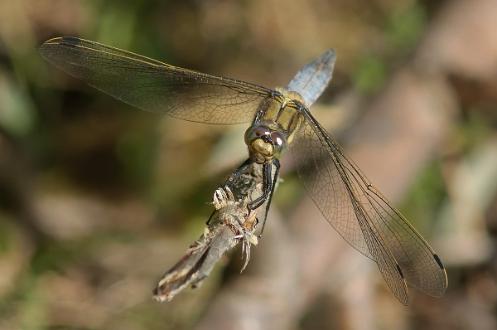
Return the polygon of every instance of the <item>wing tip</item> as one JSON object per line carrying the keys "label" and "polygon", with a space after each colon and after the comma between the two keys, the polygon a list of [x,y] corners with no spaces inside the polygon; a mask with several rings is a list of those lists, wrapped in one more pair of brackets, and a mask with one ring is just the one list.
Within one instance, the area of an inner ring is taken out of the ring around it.
{"label": "wing tip", "polygon": [[407,285],[406,279],[399,264],[397,262],[396,265],[396,269],[401,278],[403,285],[403,294],[394,294],[399,301],[405,306],[408,306],[409,304],[408,286]]}
{"label": "wing tip", "polygon": [[405,279],[405,278],[401,269],[399,265],[399,264],[396,263],[396,267],[399,274],[404,281]]}
{"label": "wing tip", "polygon": [[49,39],[42,43],[44,44],[41,45],[56,44],[60,43],[60,41],[65,37],[54,37]]}
{"label": "wing tip", "polygon": [[82,39],[72,36],[62,36],[64,37],[60,37],[60,43],[64,45],[71,46],[77,46],[81,44],[82,43]]}
{"label": "wing tip", "polygon": [[448,287],[448,277],[447,272],[440,258],[437,254],[433,253],[432,256],[436,263],[439,268],[439,272],[435,269],[432,270],[432,276],[429,285],[423,286],[422,282],[417,285],[413,284],[414,283],[409,282],[413,287],[427,295],[436,298],[442,297],[445,293]]}
{"label": "wing tip", "polygon": [[335,59],[336,57],[336,50],[334,48],[330,48],[326,50],[323,55],[324,56],[330,59]]}
{"label": "wing tip", "polygon": [[443,270],[445,270],[445,268],[440,258],[437,254],[433,254],[433,256],[438,266]]}
{"label": "wing tip", "polygon": [[448,277],[446,269],[438,255],[434,253],[433,256],[437,264],[443,272],[444,276],[444,282],[442,288],[442,290],[435,295],[435,297],[439,297],[443,296],[448,286]]}
{"label": "wing tip", "polygon": [[42,51],[47,48],[56,45],[60,45],[72,47],[78,46],[82,43],[82,39],[72,36],[63,36],[59,37],[55,37],[47,40],[40,45],[40,50]]}
{"label": "wing tip", "polygon": [[336,61],[336,53],[335,49],[331,48],[327,50],[320,56],[320,61],[331,68],[331,70],[332,70]]}

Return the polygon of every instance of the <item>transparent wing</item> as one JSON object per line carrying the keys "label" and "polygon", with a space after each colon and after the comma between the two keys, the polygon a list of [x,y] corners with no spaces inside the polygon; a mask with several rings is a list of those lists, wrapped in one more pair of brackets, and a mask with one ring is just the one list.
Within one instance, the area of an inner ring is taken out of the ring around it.
{"label": "transparent wing", "polygon": [[303,181],[307,191],[326,219],[346,241],[362,253],[376,262],[387,284],[394,294],[402,303],[407,304],[408,300],[406,282],[424,293],[434,296],[442,296],[447,287],[447,279],[445,270],[439,258],[426,242],[407,221],[365,177],[354,163],[346,158],[340,146],[320,125],[312,116],[307,109],[303,109],[304,122],[291,148],[293,157],[300,159],[296,161],[299,175]]}
{"label": "transparent wing", "polygon": [[309,108],[320,96],[328,85],[332,78],[336,57],[335,51],[333,49],[329,49],[315,59],[308,63],[302,68],[299,71],[290,82],[287,86],[287,90],[297,92],[302,96],[305,106]]}
{"label": "transparent wing", "polygon": [[146,57],[94,42],[72,37],[59,37],[47,41],[41,45],[39,51],[46,60],[71,75],[84,81],[90,85],[124,102],[143,110],[164,113],[176,118],[197,122],[219,124],[231,124],[251,121],[262,99],[271,95],[272,91],[263,87],[236,80],[209,75],[169,65]]}

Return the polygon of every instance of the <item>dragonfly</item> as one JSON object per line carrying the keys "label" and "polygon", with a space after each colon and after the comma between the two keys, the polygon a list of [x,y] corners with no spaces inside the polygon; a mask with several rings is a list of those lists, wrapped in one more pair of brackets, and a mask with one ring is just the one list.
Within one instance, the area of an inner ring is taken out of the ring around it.
{"label": "dragonfly", "polygon": [[286,87],[272,89],[242,81],[198,72],[178,67],[134,53],[75,37],[56,37],[45,42],[38,48],[43,58],[60,69],[119,100],[142,110],[163,114],[182,120],[210,124],[232,124],[251,123],[244,136],[249,155],[245,165],[252,163],[262,167],[263,193],[246,206],[251,211],[265,205],[269,207],[279,173],[281,156],[288,150],[290,155],[296,159],[296,170],[307,192],[326,220],[350,245],[367,257],[375,261],[387,285],[395,297],[406,306],[409,302],[408,285],[430,296],[439,297],[443,295],[448,285],[446,271],[440,258],[423,238],[406,219],[366,177],[354,162],[346,156],[343,149],[310,112],[309,108],[323,92],[331,80],[336,58],[335,50],[330,49],[302,68]]}

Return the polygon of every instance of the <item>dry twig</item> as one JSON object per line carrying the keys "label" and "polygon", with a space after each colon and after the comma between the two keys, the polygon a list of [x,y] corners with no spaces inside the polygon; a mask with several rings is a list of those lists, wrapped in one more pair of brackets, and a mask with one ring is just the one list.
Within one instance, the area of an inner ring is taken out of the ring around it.
{"label": "dry twig", "polygon": [[169,301],[186,287],[197,288],[210,273],[218,261],[229,251],[241,243],[243,255],[245,260],[241,271],[243,271],[249,262],[251,245],[256,245],[258,240],[255,234],[258,225],[257,216],[260,210],[264,210],[265,204],[255,210],[249,210],[248,204],[262,194],[262,168],[260,164],[251,163],[243,165],[234,172],[224,184],[215,191],[213,198],[213,205],[215,210],[211,216],[201,237],[191,245],[179,262],[166,272],[159,281],[154,292],[154,298],[159,302]]}

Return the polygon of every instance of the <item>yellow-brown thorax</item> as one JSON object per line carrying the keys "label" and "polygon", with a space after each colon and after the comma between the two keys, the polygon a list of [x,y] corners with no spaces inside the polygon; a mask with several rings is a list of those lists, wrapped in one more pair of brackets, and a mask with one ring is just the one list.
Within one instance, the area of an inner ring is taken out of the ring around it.
{"label": "yellow-brown thorax", "polygon": [[276,88],[277,94],[262,101],[252,124],[245,133],[245,141],[248,147],[251,158],[258,163],[271,162],[274,158],[278,159],[285,148],[291,142],[303,119],[299,110],[303,105],[302,97],[296,92],[286,90],[282,88]]}

